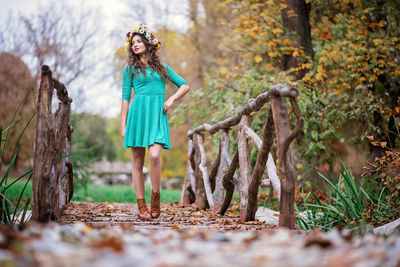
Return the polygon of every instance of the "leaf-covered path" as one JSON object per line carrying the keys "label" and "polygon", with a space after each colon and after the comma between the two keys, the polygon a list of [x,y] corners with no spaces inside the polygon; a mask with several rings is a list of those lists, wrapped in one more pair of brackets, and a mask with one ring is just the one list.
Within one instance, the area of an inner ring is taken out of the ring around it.
{"label": "leaf-covered path", "polygon": [[[244,223],[239,220],[239,212],[227,212],[224,216],[212,214],[209,210],[200,210],[191,205],[184,205],[177,203],[161,203],[161,214],[160,218],[149,221],[142,221],[137,218],[137,205],[130,203],[98,203],[70,202],[67,207],[62,218],[62,224],[73,224],[79,222],[83,222],[97,228],[107,226],[121,226],[126,228],[166,229],[170,228],[175,229],[210,229],[222,231],[233,230],[259,230],[267,228],[276,228],[273,226],[266,226],[259,222],[248,222]],[[231,210],[236,210],[234,203]]]}
{"label": "leaf-covered path", "polygon": [[43,226],[33,223],[18,226],[8,225],[0,225],[0,266],[144,266],[272,266],[311,266],[342,267],[355,266],[400,267],[400,238],[393,236],[386,238],[371,234],[353,238],[350,232],[333,230],[327,233],[317,231],[307,232],[282,229],[272,229],[257,222],[243,224],[239,219],[239,214],[232,212],[222,217],[213,215],[206,211],[199,211],[192,206],[182,206],[178,204],[162,204],[163,213],[160,219],[148,222],[137,221],[135,204],[100,203],[72,203],[68,205],[61,223],[51,223]]}

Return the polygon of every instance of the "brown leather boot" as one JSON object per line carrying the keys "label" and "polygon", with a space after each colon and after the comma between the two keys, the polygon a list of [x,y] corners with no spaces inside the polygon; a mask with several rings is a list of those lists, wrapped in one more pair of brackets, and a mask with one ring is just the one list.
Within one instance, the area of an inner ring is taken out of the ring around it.
{"label": "brown leather boot", "polygon": [[151,201],[151,214],[152,218],[158,218],[160,215],[160,192],[153,192],[152,190]]}
{"label": "brown leather boot", "polygon": [[138,207],[138,211],[139,209],[138,215],[139,219],[144,220],[151,220],[152,217],[151,216],[147,208],[147,206],[145,200],[146,199],[137,199]]}

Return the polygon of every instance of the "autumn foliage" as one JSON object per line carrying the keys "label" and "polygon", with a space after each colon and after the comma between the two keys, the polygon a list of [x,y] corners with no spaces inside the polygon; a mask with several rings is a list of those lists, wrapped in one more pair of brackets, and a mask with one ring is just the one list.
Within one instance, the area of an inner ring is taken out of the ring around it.
{"label": "autumn foliage", "polygon": [[[363,176],[368,175],[374,175],[377,183],[383,185],[388,192],[385,196],[388,201],[391,208],[395,213],[393,217],[397,219],[400,215],[400,212],[398,208],[398,204],[400,200],[400,152],[393,149],[392,144],[388,144],[385,142],[376,142],[373,136],[368,137],[372,145],[380,147],[385,150],[381,157],[376,157],[373,162],[369,163],[365,170]],[[398,98],[397,105],[393,110],[382,110],[381,113],[386,116],[392,116],[395,118],[400,118],[400,98]],[[381,221],[390,220],[390,218],[382,218],[384,219]],[[397,130],[396,134],[400,137],[400,132]],[[373,205],[371,208],[373,210],[377,208]],[[399,125],[400,126],[398,122],[396,126],[398,130]]]}
{"label": "autumn foliage", "polygon": [[[12,151],[18,141],[19,136],[23,130],[26,124],[34,112],[34,94],[33,89],[35,86],[35,82],[26,64],[19,58],[9,53],[4,52],[0,54],[0,105],[1,109],[0,118],[0,125],[4,129],[9,126],[11,121],[18,106],[22,105],[15,117],[15,126],[11,128],[8,137],[8,145],[2,160],[6,162],[11,160]],[[16,148],[18,153],[18,157],[17,164],[14,165],[15,167],[22,166],[26,160],[32,157],[34,123],[31,123],[25,131],[25,135],[21,140]]]}

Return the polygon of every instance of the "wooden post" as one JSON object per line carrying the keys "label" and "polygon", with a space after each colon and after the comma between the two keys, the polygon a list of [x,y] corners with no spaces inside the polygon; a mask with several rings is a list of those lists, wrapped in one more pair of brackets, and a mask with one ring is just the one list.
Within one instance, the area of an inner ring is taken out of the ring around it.
{"label": "wooden post", "polygon": [[[268,177],[269,179],[268,184],[272,185],[274,191],[276,192],[278,200],[280,201],[280,199],[281,187],[279,178],[277,174],[276,167],[272,156],[269,152],[267,159],[268,157],[266,164]],[[262,145],[262,141],[258,136],[251,128],[247,127],[245,127],[247,137],[251,139],[255,144],[259,150],[261,149]],[[261,181],[261,186],[265,185],[266,182]],[[270,136],[271,140],[273,139],[272,135]],[[273,123],[271,123],[272,125],[271,126],[273,127]]]}
{"label": "wooden post", "polygon": [[[55,210],[55,214],[58,220],[59,220],[63,212],[64,207],[66,203],[70,202],[73,195],[74,190],[73,185],[73,172],[72,163],[70,157],[63,157],[60,162],[61,176],[58,180],[59,184],[58,188],[59,192],[58,194],[59,196],[57,200],[58,201],[58,205]],[[67,137],[67,141],[65,142],[64,153],[65,155],[69,155],[71,152],[71,142],[72,128],[68,126]]]}
{"label": "wooden post", "polygon": [[194,192],[195,191],[194,182],[193,183],[191,182],[195,180],[194,175],[194,171],[192,167],[191,162],[190,160],[193,148],[193,143],[192,139],[189,138],[188,142],[187,151],[188,156],[186,172],[184,183],[182,189],[181,199],[181,203],[186,204],[191,204],[195,201],[195,197]]}
{"label": "wooden post", "polygon": [[219,146],[217,158],[214,161],[211,167],[211,169],[209,177],[211,189],[212,192],[214,192],[216,188],[216,178],[219,168],[220,170],[221,158],[221,142],[220,140]]}
{"label": "wooden post", "polygon": [[73,180],[73,176],[72,165],[70,157],[62,158],[66,155],[71,153],[71,138],[72,130],[69,124],[70,106],[72,100],[68,97],[68,93],[66,87],[55,79],[52,79],[53,85],[57,92],[57,96],[60,101],[58,108],[54,116],[54,128],[56,141],[55,144],[55,158],[53,163],[55,170],[55,176],[52,177],[52,181],[55,185],[56,190],[54,195],[53,204],[53,210],[58,222],[60,220],[64,207],[70,200],[70,193],[69,191],[71,187],[68,186],[69,182]]}
{"label": "wooden post", "polygon": [[270,107],[268,117],[264,126],[263,130],[262,139],[262,143],[259,149],[255,166],[252,176],[250,184],[248,190],[248,203],[245,221],[250,221],[255,220],[255,215],[257,208],[258,189],[260,185],[262,175],[265,169],[265,166],[267,162],[270,149],[273,143],[273,139],[272,136],[274,127],[273,126],[273,120],[272,111]]}
{"label": "wooden post", "polygon": [[195,193],[196,199],[195,204],[198,208],[203,209],[207,208],[208,203],[206,199],[205,185],[204,184],[203,173],[201,169],[200,170],[201,161],[202,161],[200,148],[199,143],[199,139],[202,139],[202,136],[199,134],[194,134],[193,137],[193,143],[195,154],[194,153],[195,170],[194,168],[195,176]]}
{"label": "wooden post", "polygon": [[240,179],[241,177],[240,184],[239,192],[240,198],[240,219],[244,222],[247,216],[248,196],[248,189],[251,181],[252,169],[250,159],[250,148],[247,137],[245,133],[245,127],[250,127],[250,123],[251,119],[250,116],[243,115],[241,120],[239,124],[238,143],[239,160],[240,172]]}
{"label": "wooden post", "polygon": [[195,158],[195,152],[196,152],[193,145],[193,138],[190,138],[189,142],[191,142],[187,144],[191,145],[189,147],[191,148],[191,152],[188,151],[189,156],[189,160],[188,163],[189,163],[191,168],[189,178],[190,178],[190,182],[193,192],[196,192],[196,184],[195,171],[196,167]]}
{"label": "wooden post", "polygon": [[205,191],[208,203],[212,210],[214,209],[214,202],[210,183],[207,166],[206,165],[207,160],[205,151],[204,146],[204,136],[199,134],[195,134],[194,136],[196,153],[200,155],[200,161],[198,167],[200,169],[203,180],[204,189]]}
{"label": "wooden post", "polygon": [[279,225],[291,229],[295,229],[294,203],[295,176],[292,159],[292,150],[290,146],[286,149],[287,153],[284,153],[284,148],[285,142],[290,133],[290,126],[289,117],[285,100],[282,96],[274,95],[271,99],[271,104],[275,129],[279,158],[279,170],[281,181],[281,195],[280,208]]}
{"label": "wooden post", "polygon": [[[37,113],[35,134],[34,151],[33,181],[32,188],[32,219],[39,222],[47,222],[52,219],[60,219],[64,205],[68,203],[73,194],[72,181],[72,165],[69,158],[64,156],[70,153],[71,129],[69,123],[70,105],[72,101],[68,96],[68,92],[63,84],[52,78],[52,73],[48,66],[44,65],[42,68],[42,73],[40,85],[37,98]],[[57,91],[57,96],[60,101],[55,116],[52,112],[51,105],[54,87]]]}
{"label": "wooden post", "polygon": [[218,170],[216,179],[215,194],[215,203],[214,212],[216,213],[220,211],[224,200],[224,194],[223,177],[226,172],[227,172],[230,162],[229,162],[225,159],[229,158],[230,148],[230,143],[228,131],[225,129],[221,129],[219,130],[220,134],[220,162]]}
{"label": "wooden post", "polygon": [[[233,178],[235,174],[237,168],[239,164],[238,150],[237,149],[233,158],[232,161],[227,161],[229,166],[228,170],[224,175],[222,179],[222,183],[226,191],[224,200],[222,204],[222,206],[219,212],[218,213],[223,215],[226,211],[227,210],[232,199],[233,193],[234,193],[235,185],[233,181],[234,180]],[[240,188],[240,183],[241,182],[237,181],[237,188]]]}

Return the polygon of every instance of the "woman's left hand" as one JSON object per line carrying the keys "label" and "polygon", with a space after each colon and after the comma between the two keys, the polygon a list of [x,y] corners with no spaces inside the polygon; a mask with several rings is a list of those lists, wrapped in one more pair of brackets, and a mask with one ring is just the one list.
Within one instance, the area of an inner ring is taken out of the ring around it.
{"label": "woman's left hand", "polygon": [[174,102],[174,100],[170,98],[168,100],[164,102],[163,109],[163,113],[166,113],[170,107],[171,107]]}

